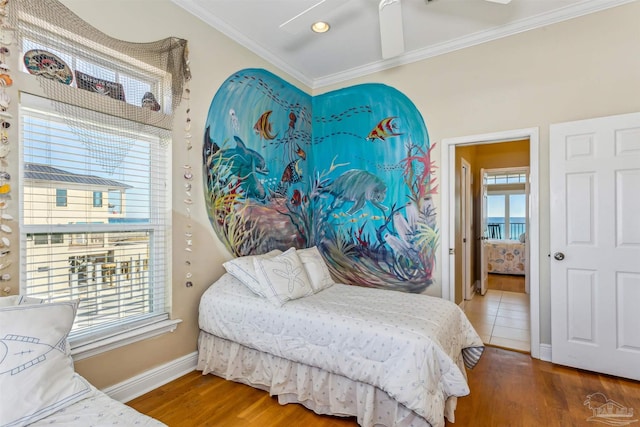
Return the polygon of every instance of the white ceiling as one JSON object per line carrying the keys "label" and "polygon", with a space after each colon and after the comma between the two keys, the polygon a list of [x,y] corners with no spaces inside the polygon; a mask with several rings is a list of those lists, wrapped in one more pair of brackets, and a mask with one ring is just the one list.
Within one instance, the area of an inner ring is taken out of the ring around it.
{"label": "white ceiling", "polygon": [[[316,88],[463,48],[630,2],[636,0],[514,0],[505,5],[482,0],[402,0],[402,13],[405,47],[405,54],[384,61],[381,56],[378,10],[379,0],[330,0],[332,7],[317,7],[296,20],[296,26],[301,29],[294,34],[279,26],[322,0],[171,0],[176,4],[198,17],[211,26],[312,88]],[[317,35],[310,30],[311,21],[321,19],[330,23],[331,31]],[[323,13],[314,13],[323,8]]]}

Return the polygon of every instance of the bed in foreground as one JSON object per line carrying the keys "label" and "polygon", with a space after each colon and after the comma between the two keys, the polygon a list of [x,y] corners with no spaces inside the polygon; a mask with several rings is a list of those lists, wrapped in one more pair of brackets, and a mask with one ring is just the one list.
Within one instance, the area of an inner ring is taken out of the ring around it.
{"label": "bed in foreground", "polygon": [[18,296],[0,297],[0,390],[2,390],[3,402],[0,406],[0,426],[56,426],[75,427],[122,425],[134,425],[144,427],[159,427],[165,425],[156,420],[140,413],[103,393],[74,371],[67,338],[75,317],[78,301],[42,303]]}
{"label": "bed in foreground", "polygon": [[[201,300],[199,318],[200,326],[198,370],[266,390],[277,396],[281,404],[297,402],[320,414],[356,416],[360,426],[443,426],[446,418],[453,422],[457,397],[469,394],[464,366],[473,367],[483,351],[482,341],[459,308],[451,302],[428,296],[337,284],[333,284],[318,253],[312,248],[298,251],[310,282],[307,290],[301,282],[291,281],[275,300],[269,292],[279,289],[278,284],[257,289],[261,294],[249,288],[265,282],[263,273],[300,271],[290,250],[276,257],[289,256],[282,268],[275,261],[260,272],[261,261],[247,262],[246,257],[235,259],[244,265],[241,273],[227,264],[227,271],[234,271],[237,276],[227,273],[205,292]],[[291,289],[300,296],[280,301]]]}

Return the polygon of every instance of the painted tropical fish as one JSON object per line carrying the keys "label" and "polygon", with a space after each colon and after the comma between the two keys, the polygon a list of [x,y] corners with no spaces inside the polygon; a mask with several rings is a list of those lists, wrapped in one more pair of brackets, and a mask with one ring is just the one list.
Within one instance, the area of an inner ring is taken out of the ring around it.
{"label": "painted tropical fish", "polygon": [[300,159],[295,159],[297,160],[292,161],[286,166],[281,179],[281,183],[296,183],[302,180],[302,171],[300,170],[299,163]]}
{"label": "painted tropical fish", "polygon": [[373,129],[366,138],[367,141],[375,141],[377,138],[383,141],[390,137],[402,135],[402,133],[397,133],[398,127],[393,121],[397,117],[387,117],[380,121]]}
{"label": "painted tropical fish", "polygon": [[297,144],[296,154],[301,158],[304,160],[306,160],[306,152],[298,145]]}
{"label": "painted tropical fish", "polygon": [[266,161],[259,153],[254,150],[247,148],[244,142],[237,136],[233,136],[237,147],[223,150],[219,153],[229,164],[231,173],[238,177],[243,182],[243,186],[248,197],[254,197],[260,199],[264,199],[266,195],[265,189],[255,174],[260,174],[265,175],[269,172],[266,166]]}
{"label": "painted tropical fish", "polygon": [[346,213],[350,215],[361,210],[364,207],[366,200],[381,210],[386,211],[388,208],[381,204],[385,200],[387,188],[385,183],[378,177],[366,171],[357,169],[353,169],[345,172],[320,191],[326,192],[334,196],[333,208],[337,208],[346,202],[354,202],[353,206]]}
{"label": "painted tropical fish", "polygon": [[253,128],[256,134],[260,136],[261,138],[269,140],[273,140],[278,135],[272,133],[272,123],[268,120],[273,110],[269,110],[263,113],[255,124]]}
{"label": "painted tropical fish", "polygon": [[307,195],[303,196],[301,192],[297,189],[294,189],[293,194],[290,200],[290,202],[293,206],[297,206],[301,205],[302,202],[307,202]]}

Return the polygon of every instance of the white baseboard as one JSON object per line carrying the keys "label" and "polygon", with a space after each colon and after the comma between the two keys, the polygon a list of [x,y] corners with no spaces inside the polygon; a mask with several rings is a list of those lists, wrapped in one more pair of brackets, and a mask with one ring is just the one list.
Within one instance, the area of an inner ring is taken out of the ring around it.
{"label": "white baseboard", "polygon": [[186,374],[196,369],[198,353],[194,352],[187,355],[128,379],[122,382],[101,390],[111,397],[121,402],[127,402]]}
{"label": "white baseboard", "polygon": [[552,358],[552,349],[550,344],[540,344],[539,347],[540,351],[539,355],[540,360],[551,362]]}

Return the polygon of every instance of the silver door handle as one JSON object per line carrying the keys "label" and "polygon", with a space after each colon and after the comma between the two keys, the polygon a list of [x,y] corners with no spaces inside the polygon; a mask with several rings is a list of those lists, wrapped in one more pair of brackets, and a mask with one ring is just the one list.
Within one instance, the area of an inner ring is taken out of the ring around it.
{"label": "silver door handle", "polygon": [[557,252],[554,254],[554,258],[559,261],[562,261],[565,257],[565,255],[561,252]]}

